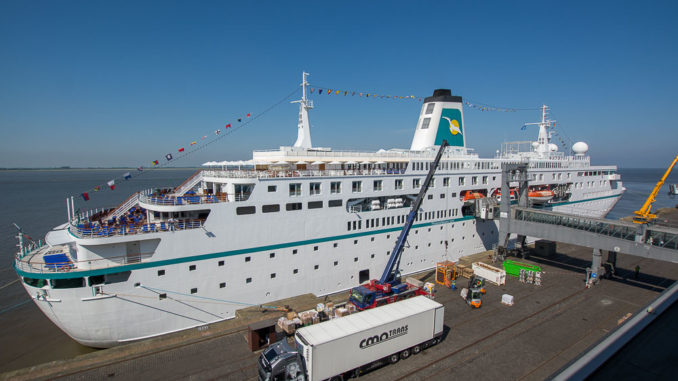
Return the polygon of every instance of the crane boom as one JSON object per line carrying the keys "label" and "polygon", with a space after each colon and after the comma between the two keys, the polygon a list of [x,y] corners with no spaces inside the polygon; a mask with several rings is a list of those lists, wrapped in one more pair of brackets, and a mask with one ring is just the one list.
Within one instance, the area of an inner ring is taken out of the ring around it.
{"label": "crane boom", "polygon": [[393,249],[389,260],[380,279],[380,283],[390,283],[395,280],[398,270],[400,261],[405,244],[410,231],[430,184],[442,156],[443,151],[448,145],[447,141],[443,140],[439,150],[431,166],[418,195],[414,202],[399,236]]}
{"label": "crane boom", "polygon": [[656,218],[657,216],[651,213],[651,209],[652,205],[656,200],[655,198],[665,181],[678,161],[678,155],[676,155],[672,162],[665,173],[656,185],[643,205],[640,209],[634,212],[635,215],[634,222],[640,224],[647,223]]}

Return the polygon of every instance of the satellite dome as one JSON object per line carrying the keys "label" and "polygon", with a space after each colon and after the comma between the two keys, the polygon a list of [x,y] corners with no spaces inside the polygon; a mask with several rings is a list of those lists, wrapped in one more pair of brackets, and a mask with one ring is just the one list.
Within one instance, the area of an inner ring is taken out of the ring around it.
{"label": "satellite dome", "polygon": [[583,142],[577,142],[572,146],[572,150],[578,155],[582,155],[586,153],[588,151],[589,147],[587,143]]}
{"label": "satellite dome", "polygon": [[558,150],[558,146],[556,144],[552,143],[550,143],[549,146],[549,150],[552,152],[557,152]]}
{"label": "satellite dome", "polygon": [[536,149],[539,145],[539,143],[535,141],[536,142],[532,142],[532,147]]}

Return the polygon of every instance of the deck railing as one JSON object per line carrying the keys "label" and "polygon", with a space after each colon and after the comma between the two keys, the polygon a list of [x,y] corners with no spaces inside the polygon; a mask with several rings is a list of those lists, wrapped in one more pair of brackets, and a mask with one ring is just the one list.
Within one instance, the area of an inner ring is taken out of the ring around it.
{"label": "deck railing", "polygon": [[205,220],[199,219],[193,220],[178,220],[174,222],[166,222],[150,223],[134,225],[123,225],[111,227],[87,228],[71,225],[68,230],[78,238],[102,238],[118,236],[124,236],[151,233],[173,231],[177,231],[200,228],[204,225]]}
{"label": "deck railing", "polygon": [[94,270],[144,262],[151,258],[154,253],[141,253],[137,255],[127,256],[128,255],[80,261],[56,262],[47,264],[39,262],[32,263],[28,261],[19,260],[15,260],[16,268],[22,271],[33,273],[75,273],[82,271]]}
{"label": "deck railing", "polygon": [[200,196],[196,195],[191,196],[191,195],[180,196],[168,195],[159,197],[151,195],[141,195],[139,198],[140,202],[148,204],[159,205],[166,205],[170,206],[181,205],[204,204],[209,204],[223,202],[227,202],[228,200],[226,194],[219,194],[215,195],[204,195]]}

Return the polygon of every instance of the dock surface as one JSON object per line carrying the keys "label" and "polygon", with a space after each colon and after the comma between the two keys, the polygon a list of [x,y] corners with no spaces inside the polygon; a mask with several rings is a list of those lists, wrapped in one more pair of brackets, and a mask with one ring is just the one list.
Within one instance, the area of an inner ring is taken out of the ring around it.
{"label": "dock surface", "polygon": [[[620,254],[617,259],[617,276],[590,288],[585,288],[585,268],[591,264],[591,249],[558,243],[556,256],[546,258],[534,256],[524,261],[541,266],[544,271],[541,286],[520,283],[517,278],[508,276],[504,286],[488,285],[481,309],[471,309],[459,295],[459,290],[444,289],[437,285],[436,300],[445,305],[445,333],[441,343],[405,360],[373,370],[359,378],[366,380],[468,379],[483,380],[541,380],[547,378],[655,298],[678,278],[678,265]],[[82,380],[88,379],[151,380],[196,379],[255,380],[257,376],[256,361],[260,352],[250,352],[245,338],[248,324],[281,316],[283,312],[262,310],[254,307],[239,312],[238,318],[149,340],[86,354],[69,360],[56,361],[2,374],[0,378],[14,380],[35,379]],[[289,305],[299,311],[311,308],[326,299],[303,295],[273,304]],[[489,261],[491,253],[487,252],[464,258],[459,262]],[[514,295],[514,305],[509,307],[500,303],[503,294]],[[347,299],[347,292],[327,298],[336,302]],[[458,278],[457,287],[466,287],[466,278]],[[639,277],[635,280],[633,270],[638,264],[641,269]],[[433,271],[420,276],[425,280],[433,280]]]}

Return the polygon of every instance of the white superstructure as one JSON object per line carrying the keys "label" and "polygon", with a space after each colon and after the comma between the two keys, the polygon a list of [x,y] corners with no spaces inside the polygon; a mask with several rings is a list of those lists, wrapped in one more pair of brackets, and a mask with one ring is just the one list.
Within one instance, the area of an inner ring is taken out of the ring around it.
{"label": "white superstructure", "polygon": [[538,142],[506,143],[496,158],[480,158],[466,145],[461,96],[452,96],[449,90],[438,90],[424,101],[410,150],[398,149],[373,152],[334,151],[328,148],[312,148],[307,111],[313,106],[305,93],[307,82],[304,73],[297,142],[292,146],[269,151],[255,151],[248,166],[231,169],[218,163],[196,173],[179,186],[161,193],[138,192],[117,208],[99,215],[75,216],[71,210],[68,222],[46,234],[47,246],[28,248],[23,244],[14,264],[34,302],[55,324],[80,343],[103,348],[235,317],[235,310],[310,292],[321,295],[348,289],[381,274],[411,204],[436,152],[436,145],[445,138],[450,142],[408,240],[401,264],[402,275],[434,268],[437,262],[491,249],[497,241],[498,223],[483,207],[496,204],[503,162],[527,161],[534,192],[551,192],[540,200],[542,208],[602,218],[615,204],[624,191],[615,166],[592,166],[583,145],[576,146],[577,155],[567,156],[553,148],[549,142],[547,110],[544,106]]}

